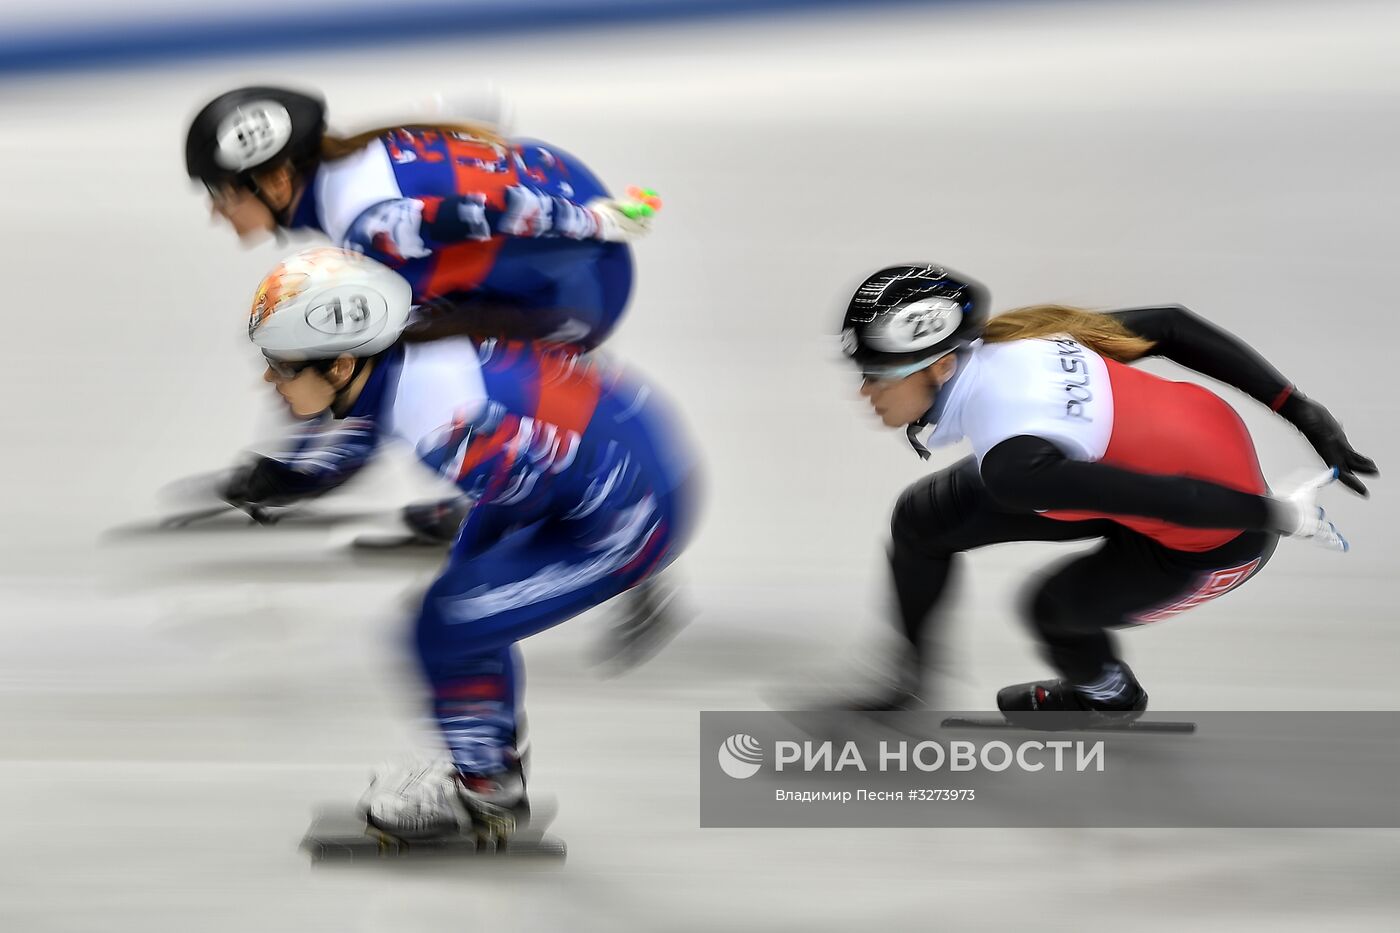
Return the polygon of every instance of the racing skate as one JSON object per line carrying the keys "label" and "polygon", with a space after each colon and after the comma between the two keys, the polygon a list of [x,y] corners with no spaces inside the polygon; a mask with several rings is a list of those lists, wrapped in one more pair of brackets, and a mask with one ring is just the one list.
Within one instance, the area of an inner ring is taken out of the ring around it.
{"label": "racing skate", "polygon": [[1004,729],[1028,731],[1125,732],[1189,734],[1196,731],[1195,722],[1144,718],[1148,703],[1148,696],[1125,663],[1114,667],[1118,679],[1118,692],[1107,695],[1116,698],[1112,705],[1100,702],[1063,680],[1053,680],[1016,684],[1002,689],[996,697],[1000,716],[946,717],[941,722],[942,728],[987,730]]}
{"label": "racing skate", "polygon": [[370,551],[391,551],[403,549],[420,551],[445,552],[450,546],[471,508],[471,500],[463,495],[450,498],[409,504],[400,510],[393,529],[375,531],[367,530],[356,535],[351,542],[352,548]]}
{"label": "racing skate", "polygon": [[317,811],[300,845],[314,863],[354,861],[407,857],[511,857],[524,856],[563,859],[568,851],[563,840],[544,831],[555,816],[552,808],[535,808],[528,823],[505,835],[497,835],[474,826],[466,831],[446,832],[437,836],[405,838],[370,825],[362,809],[353,806],[331,805]]}
{"label": "racing skate", "polygon": [[500,797],[501,785],[485,778],[481,787],[459,785],[455,770],[438,762],[425,762],[405,768],[382,769],[376,774],[369,790],[356,806],[327,806],[317,812],[300,845],[314,863],[412,857],[505,857],[520,856],[562,858],[567,854],[564,841],[545,832],[556,814],[553,806],[528,805],[523,793],[523,781],[519,768],[510,777],[514,783],[509,802]]}
{"label": "racing skate", "polygon": [[1003,714],[989,714],[985,716],[957,716],[943,718],[940,727],[951,730],[982,730],[1109,732],[1190,734],[1196,732],[1196,723],[1189,721],[1149,719],[1108,719],[1081,712],[1038,712],[1011,720]]}

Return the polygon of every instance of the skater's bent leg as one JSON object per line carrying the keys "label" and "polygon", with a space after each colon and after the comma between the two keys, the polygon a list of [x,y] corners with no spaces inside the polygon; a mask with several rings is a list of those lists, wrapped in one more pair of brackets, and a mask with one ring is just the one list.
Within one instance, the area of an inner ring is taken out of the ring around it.
{"label": "skater's bent leg", "polygon": [[431,690],[433,715],[461,774],[493,774],[512,767],[517,756],[518,705],[523,677],[514,642],[568,619],[584,608],[558,599],[542,605],[479,614],[459,608],[473,596],[501,592],[502,587],[530,579],[522,564],[537,570],[542,565],[528,559],[528,552],[499,556],[489,550],[469,560],[451,564],[426,595],[417,621],[416,640],[419,660]]}
{"label": "skater's bent leg", "polygon": [[518,735],[517,702],[520,692],[517,676],[519,661],[517,648],[511,646],[473,655],[466,655],[433,664],[430,678],[433,712],[458,772],[466,774],[493,774],[513,768],[518,758]]}
{"label": "skater's bent leg", "polygon": [[925,635],[955,573],[959,553],[987,545],[1017,541],[1055,541],[1076,540],[1105,534],[1107,523],[1095,521],[1075,522],[1056,521],[1030,512],[1009,512],[994,502],[984,487],[975,459],[970,457],[909,486],[899,498],[892,517],[889,555],[900,632],[920,659],[927,648]]}
{"label": "skater's bent leg", "polygon": [[590,334],[584,345],[590,348],[600,345],[614,329],[624,313],[633,283],[633,265],[630,249],[625,243],[600,244],[594,260],[586,265],[579,265],[558,277],[553,299],[557,306],[566,309],[589,326]]}
{"label": "skater's bent leg", "polygon": [[511,763],[518,726],[518,699],[522,670],[510,649],[516,642],[562,622],[621,593],[664,564],[672,541],[656,524],[642,525],[636,538],[610,542],[602,549],[581,544],[563,526],[544,524],[509,534],[494,546],[466,553],[461,539],[445,571],[426,593],[417,623],[416,639],[419,658],[434,695],[434,713],[463,774],[489,774]]}
{"label": "skater's bent leg", "polygon": [[1065,562],[1032,592],[1028,607],[1029,621],[1041,641],[1046,657],[1062,676],[1088,705],[1107,708],[1130,705],[1138,700],[1141,688],[1120,660],[1110,629],[1129,624],[1135,613],[1185,591],[1195,576],[1193,568],[1176,566],[1164,548],[1149,539],[1125,529],[1109,537],[1097,550]]}
{"label": "skater's bent leg", "polygon": [[1049,661],[1070,683],[1087,684],[1099,677],[1100,673],[1118,660],[1115,643],[1108,632],[1109,621],[1086,605],[1086,594],[1077,590],[1073,581],[1076,574],[1070,577],[1057,576],[1039,589],[1032,598],[1028,613],[1031,622],[1039,636]]}
{"label": "skater's bent leg", "polygon": [[1173,551],[1124,528],[1091,553],[1066,562],[1033,591],[1028,603],[1027,616],[1053,666],[1086,698],[1109,706],[1135,690],[1137,684],[1120,660],[1111,629],[1157,621],[1230,591],[1251,577],[1271,555],[1275,536],[1260,533],[1244,535],[1222,548],[1199,554]]}

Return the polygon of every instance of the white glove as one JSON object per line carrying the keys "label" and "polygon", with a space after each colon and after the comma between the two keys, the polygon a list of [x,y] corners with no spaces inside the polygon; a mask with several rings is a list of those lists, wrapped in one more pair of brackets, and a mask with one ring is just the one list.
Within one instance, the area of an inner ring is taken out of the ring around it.
{"label": "white glove", "polygon": [[1337,479],[1337,470],[1333,468],[1305,481],[1294,492],[1272,499],[1280,531],[1287,536],[1310,539],[1315,543],[1336,551],[1345,552],[1349,550],[1349,544],[1333,523],[1326,518],[1325,511],[1316,503],[1321,489]]}
{"label": "white glove", "polygon": [[597,218],[599,226],[598,238],[608,242],[631,242],[649,233],[655,216],[661,207],[661,202],[653,190],[629,187],[624,198],[595,199],[586,205]]}

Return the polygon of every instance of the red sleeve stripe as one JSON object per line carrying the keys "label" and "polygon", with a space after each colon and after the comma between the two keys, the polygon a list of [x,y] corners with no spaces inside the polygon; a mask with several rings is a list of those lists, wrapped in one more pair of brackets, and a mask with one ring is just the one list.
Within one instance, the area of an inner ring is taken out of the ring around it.
{"label": "red sleeve stripe", "polygon": [[1277,412],[1288,398],[1294,391],[1294,385],[1288,385],[1276,396],[1270,406],[1271,410]]}

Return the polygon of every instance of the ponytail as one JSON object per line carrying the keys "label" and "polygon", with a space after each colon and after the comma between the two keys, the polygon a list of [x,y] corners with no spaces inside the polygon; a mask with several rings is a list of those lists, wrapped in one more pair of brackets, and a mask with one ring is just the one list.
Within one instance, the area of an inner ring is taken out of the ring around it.
{"label": "ponytail", "polygon": [[469,122],[411,123],[388,125],[359,132],[349,136],[339,136],[328,133],[323,136],[320,146],[320,158],[324,161],[332,161],[348,157],[361,150],[379,137],[396,130],[427,131],[466,136],[500,147],[508,147],[509,143],[497,130],[485,124]]}
{"label": "ponytail", "polygon": [[1065,334],[1102,356],[1120,362],[1129,362],[1145,355],[1155,346],[1155,342],[1133,334],[1116,319],[1108,315],[1065,305],[1047,304],[1022,307],[993,317],[986,326],[983,339],[987,343],[997,343]]}

